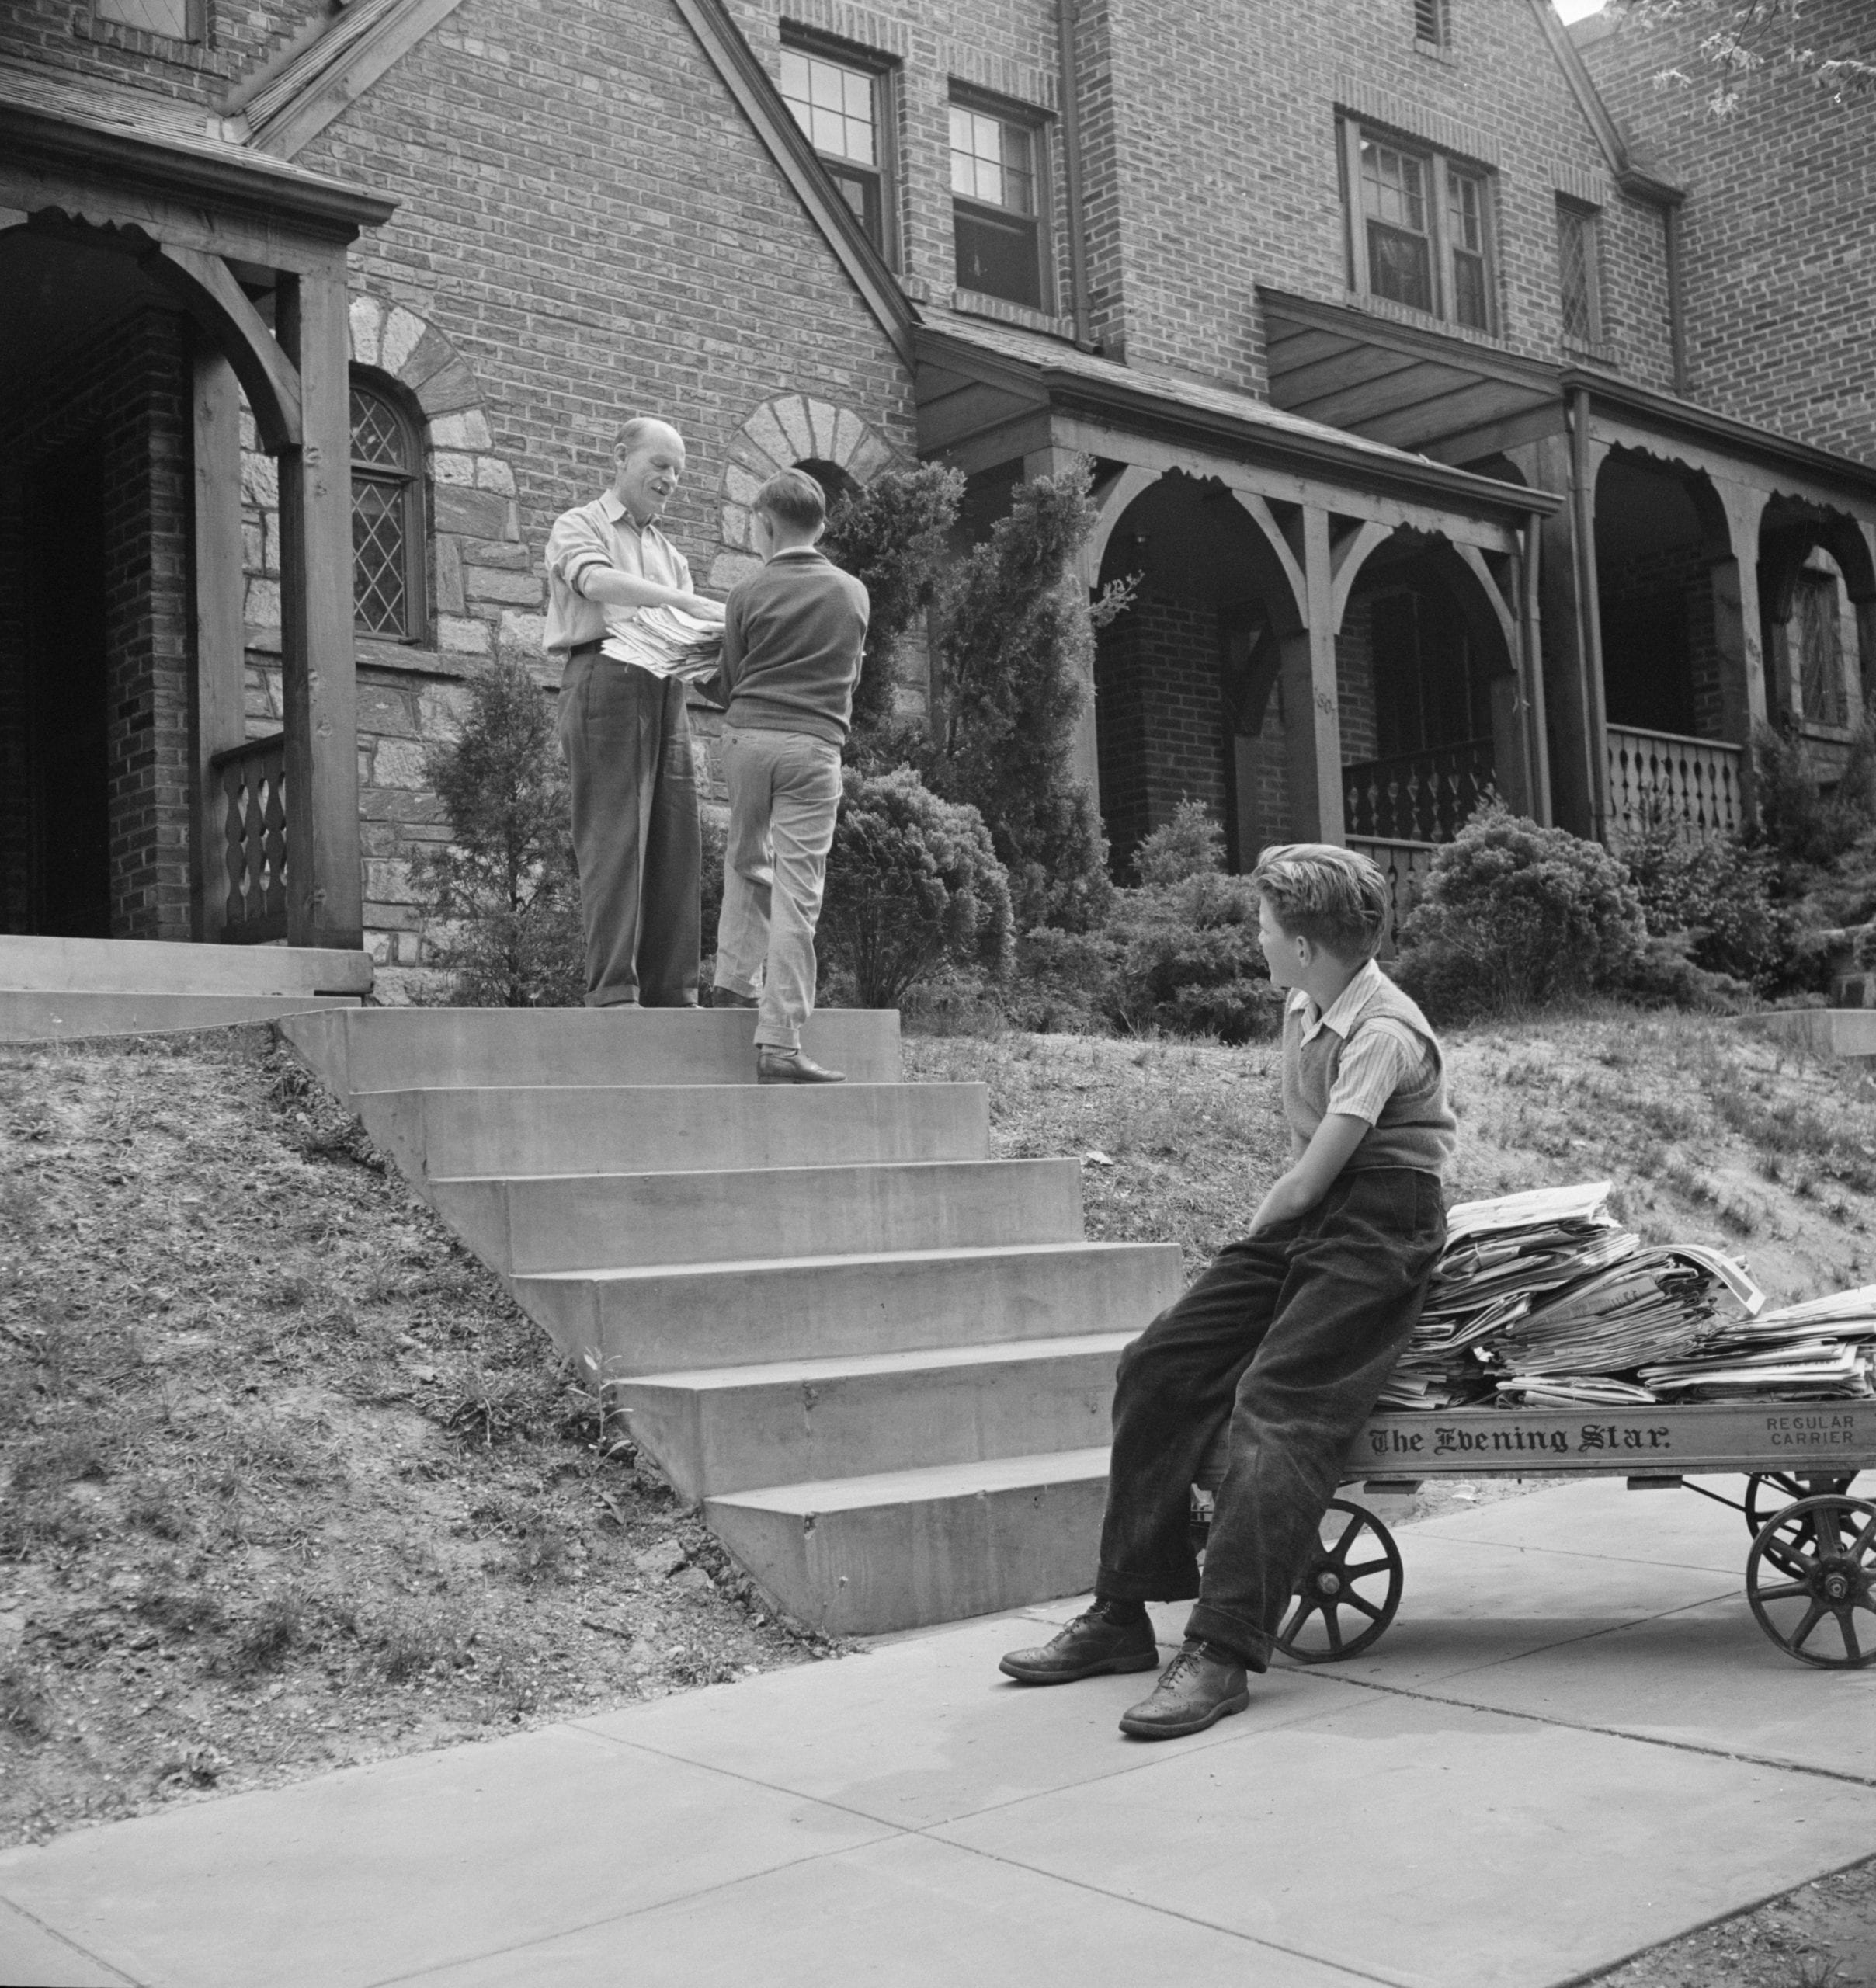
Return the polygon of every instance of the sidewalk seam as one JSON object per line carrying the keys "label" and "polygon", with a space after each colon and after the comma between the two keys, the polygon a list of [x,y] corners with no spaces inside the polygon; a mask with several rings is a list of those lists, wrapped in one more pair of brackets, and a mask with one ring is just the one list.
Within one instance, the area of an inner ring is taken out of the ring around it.
{"label": "sidewalk seam", "polygon": [[53,1939],[96,1965],[117,1976],[131,1988],[148,1988],[148,1984],[82,1945],[5,1893],[0,1893],[0,1903]]}

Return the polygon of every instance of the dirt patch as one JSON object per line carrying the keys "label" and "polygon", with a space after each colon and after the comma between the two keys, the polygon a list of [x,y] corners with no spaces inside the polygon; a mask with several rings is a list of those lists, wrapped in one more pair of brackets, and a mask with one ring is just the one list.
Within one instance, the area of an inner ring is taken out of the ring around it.
{"label": "dirt patch", "polygon": [[0,1840],[36,1839],[80,1822],[503,1731],[803,1660],[832,1648],[774,1623],[695,1518],[602,1425],[597,1404],[554,1365],[541,1336],[264,1030],[123,1043],[0,1050]]}

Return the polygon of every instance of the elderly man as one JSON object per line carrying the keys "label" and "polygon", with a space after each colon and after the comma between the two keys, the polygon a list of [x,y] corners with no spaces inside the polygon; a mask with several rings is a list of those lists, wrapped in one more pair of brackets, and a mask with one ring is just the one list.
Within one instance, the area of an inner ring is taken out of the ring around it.
{"label": "elderly man", "polygon": [[597,501],[562,514],[549,533],[546,557],[551,586],[545,646],[565,657],[558,730],[570,772],[574,838],[586,947],[588,1006],[696,1006],[699,979],[700,836],[698,804],[684,683],[602,655],[608,611],[665,605],[720,620],[721,606],[693,593],[687,561],[656,527],[686,466],[684,443],[674,427],[640,417],[624,422],[614,440],[614,481]]}

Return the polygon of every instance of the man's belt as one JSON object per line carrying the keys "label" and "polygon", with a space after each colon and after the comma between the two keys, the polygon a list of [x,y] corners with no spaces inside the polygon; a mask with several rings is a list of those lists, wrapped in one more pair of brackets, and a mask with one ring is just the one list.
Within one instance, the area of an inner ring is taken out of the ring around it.
{"label": "man's belt", "polygon": [[599,653],[603,648],[603,638],[596,638],[578,644],[571,647],[568,652],[569,660]]}

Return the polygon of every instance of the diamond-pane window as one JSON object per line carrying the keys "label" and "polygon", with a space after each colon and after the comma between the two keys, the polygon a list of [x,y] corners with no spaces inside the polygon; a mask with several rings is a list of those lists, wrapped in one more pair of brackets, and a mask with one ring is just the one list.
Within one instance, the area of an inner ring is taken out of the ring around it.
{"label": "diamond-pane window", "polygon": [[412,639],[422,633],[422,537],[418,445],[412,426],[390,398],[355,377],[351,391],[353,523],[356,622],[366,632],[398,639]]}
{"label": "diamond-pane window", "polygon": [[93,0],[93,17],[162,37],[186,41],[200,41],[203,37],[202,0]]}
{"label": "diamond-pane window", "polygon": [[1558,205],[1558,245],[1562,332],[1566,340],[1593,345],[1600,340],[1594,214],[1562,201]]}
{"label": "diamond-pane window", "polygon": [[1849,716],[1837,579],[1833,573],[1808,567],[1798,575],[1793,600],[1800,653],[1801,694],[1805,718],[1840,728],[1849,724]]}

